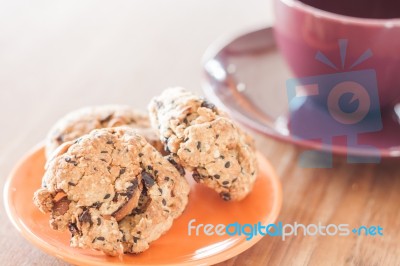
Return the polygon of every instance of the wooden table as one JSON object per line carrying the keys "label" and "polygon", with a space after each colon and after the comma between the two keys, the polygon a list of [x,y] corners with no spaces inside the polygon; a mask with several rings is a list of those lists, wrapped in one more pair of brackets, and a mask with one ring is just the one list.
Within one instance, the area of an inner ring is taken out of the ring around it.
{"label": "wooden table", "polygon": [[[1,112],[0,165],[1,186],[17,160],[36,143],[42,140],[50,127],[60,116],[73,109],[90,104],[125,103],[144,109],[150,98],[168,86],[181,85],[196,91],[201,92],[201,56],[209,44],[218,37],[248,28],[271,24],[271,6],[269,1],[211,1],[182,0],[122,1],[116,2],[98,0],[94,1],[9,1],[0,3],[0,108]],[[292,146],[257,136],[257,147],[271,160],[281,178],[283,186],[284,204],[279,219],[284,223],[347,223],[351,225],[381,225],[384,229],[384,237],[360,236],[337,237],[307,236],[290,237],[284,241],[276,237],[266,237],[246,252],[220,265],[342,265],[400,265],[400,169],[395,162],[376,165],[350,165],[340,158],[336,158],[333,169],[306,169],[297,166],[298,150]],[[9,223],[1,203],[0,212],[0,261],[0,265],[66,265],[61,261],[49,256],[27,243]]]}

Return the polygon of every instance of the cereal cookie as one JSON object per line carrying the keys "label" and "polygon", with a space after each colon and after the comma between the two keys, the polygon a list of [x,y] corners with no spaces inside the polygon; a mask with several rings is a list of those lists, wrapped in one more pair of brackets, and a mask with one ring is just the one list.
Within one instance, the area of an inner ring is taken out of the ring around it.
{"label": "cereal cookie", "polygon": [[[165,181],[157,183],[160,188],[159,192],[163,206],[167,206],[171,216],[180,214],[187,204],[188,185],[184,179],[172,165],[142,137],[129,127],[117,127],[119,128],[97,129],[73,142],[66,142],[58,148],[48,162],[43,180],[43,187],[34,194],[34,202],[43,212],[51,213],[50,224],[53,229],[61,231],[67,229],[72,233],[71,246],[76,247],[98,249],[110,255],[116,255],[124,252],[124,234],[119,225],[125,218],[143,205],[143,190],[147,194],[149,184],[156,182],[150,177],[157,176]],[[164,164],[168,165],[168,170],[156,172]],[[178,195],[174,194],[178,188],[183,191]]]}
{"label": "cereal cookie", "polygon": [[93,129],[106,128],[120,126],[129,126],[136,129],[140,135],[144,136],[150,144],[152,144],[158,151],[163,151],[163,146],[155,133],[151,128],[149,120],[147,115],[141,112],[133,110],[131,107],[124,105],[104,105],[100,106],[96,106],[83,108],[74,111],[68,114],[57,122],[53,127],[48,134],[46,144],[46,155],[48,159],[52,152],[64,142],[72,141],[86,134],[90,133]]}
{"label": "cereal cookie", "polygon": [[171,153],[175,161],[192,171],[192,176],[196,181],[216,190],[224,200],[242,200],[251,190],[257,175],[257,165],[255,153],[251,137],[245,133],[229,118],[212,104],[182,88],[171,88],[166,90],[159,96],[153,99],[149,105],[150,119],[153,127],[158,131],[167,151]]}
{"label": "cereal cookie", "polygon": [[119,224],[123,235],[123,240],[124,252],[137,253],[144,251],[149,247],[149,243],[157,239],[170,228],[174,219],[180,216],[186,205],[188,200],[189,187],[185,178],[173,178],[180,175],[176,168],[162,157],[149,151],[143,150],[143,155],[142,160],[148,162],[152,162],[152,166],[148,166],[145,172],[142,172],[143,190],[139,200],[138,207],[133,211],[131,215],[126,216]]}

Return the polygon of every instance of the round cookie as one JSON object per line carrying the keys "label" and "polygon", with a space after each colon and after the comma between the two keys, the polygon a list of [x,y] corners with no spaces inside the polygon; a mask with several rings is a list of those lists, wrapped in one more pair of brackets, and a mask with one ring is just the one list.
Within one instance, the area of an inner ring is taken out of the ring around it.
{"label": "round cookie", "polygon": [[76,110],[69,113],[59,120],[52,128],[49,132],[46,139],[46,157],[49,158],[54,151],[64,142],[72,141],[90,132],[95,129],[122,126],[128,126],[136,129],[138,133],[146,138],[148,142],[161,152],[164,152],[162,143],[159,141],[158,137],[150,125],[149,119],[147,115],[141,112],[133,110],[131,107],[124,105],[101,105],[99,106],[87,107]]}
{"label": "round cookie", "polygon": [[[123,238],[124,234],[121,230],[119,223],[141,205],[141,196],[151,181],[148,176],[152,169],[164,168],[169,169],[153,174],[168,179],[162,173],[168,173],[169,181],[160,182],[160,186],[163,190],[162,203],[166,202],[166,206],[170,206],[170,216],[174,218],[173,213],[181,213],[186,205],[189,188],[187,182],[170,163],[141,136],[130,127],[119,127],[115,128],[97,129],[73,142],[66,142],[58,148],[48,162],[43,180],[43,187],[34,193],[34,203],[45,213],[51,213],[50,224],[53,229],[62,231],[68,229],[72,233],[71,246],[75,247],[96,249],[110,255],[116,255],[124,252]],[[178,187],[183,188],[179,195],[173,195]]]}
{"label": "round cookie", "polygon": [[257,164],[253,142],[250,136],[244,132],[224,113],[219,110],[212,104],[182,88],[169,88],[159,96],[153,99],[149,105],[150,118],[152,125],[159,133],[161,140],[164,144],[167,151],[171,153],[175,160],[184,167],[190,169],[196,182],[202,183],[218,192],[224,200],[241,200],[251,191],[257,175]]}

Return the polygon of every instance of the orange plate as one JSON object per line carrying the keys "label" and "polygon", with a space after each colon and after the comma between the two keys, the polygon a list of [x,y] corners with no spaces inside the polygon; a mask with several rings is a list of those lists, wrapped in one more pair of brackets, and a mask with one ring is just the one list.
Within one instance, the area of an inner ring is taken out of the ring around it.
{"label": "orange plate", "polygon": [[128,264],[141,265],[200,265],[217,263],[235,256],[249,248],[260,240],[262,236],[258,235],[247,241],[244,236],[215,235],[207,236],[203,233],[196,236],[192,230],[192,235],[188,236],[188,222],[193,219],[197,219],[194,224],[227,224],[237,222],[242,224],[247,223],[253,224],[259,222],[266,224],[275,222],[281,207],[281,190],[280,183],[270,164],[262,155],[258,154],[258,160],[260,167],[260,173],[251,194],[240,202],[223,202],[216,193],[205,187],[192,182],[189,203],[183,215],[176,220],[171,228],[164,236],[152,243],[150,248],[142,254],[136,255],[126,255],[119,257],[110,257],[96,251],[73,248],[69,247],[69,232],[62,233],[52,230],[49,226],[49,215],[42,214],[33,204],[32,199],[34,191],[40,187],[45,163],[44,150],[42,145],[28,154],[16,167],[10,176],[4,188],[4,194],[7,213],[14,225],[26,239],[46,252],[72,264],[83,265],[124,265]]}

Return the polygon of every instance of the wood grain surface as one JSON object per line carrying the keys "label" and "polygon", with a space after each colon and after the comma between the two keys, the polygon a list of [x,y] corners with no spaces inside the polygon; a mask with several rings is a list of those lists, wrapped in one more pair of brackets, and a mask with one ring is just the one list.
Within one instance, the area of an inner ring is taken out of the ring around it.
{"label": "wood grain surface", "polygon": [[[180,85],[201,93],[201,56],[210,43],[221,36],[272,23],[272,10],[270,1],[187,0],[113,1],[0,1],[0,183],[2,187],[7,176],[20,157],[34,145],[42,140],[53,123],[66,112],[82,106],[109,103],[124,103],[144,109],[149,99],[166,87]],[[256,136],[257,146],[271,161],[282,180],[284,201],[279,220],[284,223],[346,223],[353,226],[366,225],[379,225],[385,229],[383,237],[361,236],[336,237],[330,236],[305,236],[289,237],[284,241],[277,237],[265,237],[252,248],[220,265],[400,265],[400,169],[396,160],[378,165],[348,165],[343,158],[335,158],[333,169],[305,169],[297,165],[299,150],[291,145]],[[25,241],[12,226],[4,212],[3,199],[1,199],[0,216],[0,265],[67,265],[60,260],[45,254]]]}

